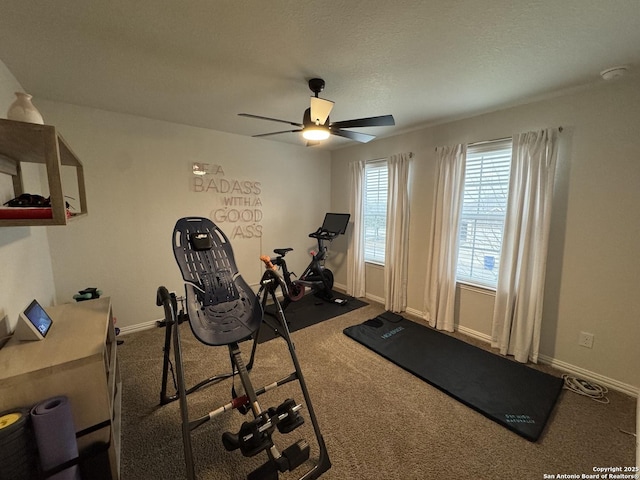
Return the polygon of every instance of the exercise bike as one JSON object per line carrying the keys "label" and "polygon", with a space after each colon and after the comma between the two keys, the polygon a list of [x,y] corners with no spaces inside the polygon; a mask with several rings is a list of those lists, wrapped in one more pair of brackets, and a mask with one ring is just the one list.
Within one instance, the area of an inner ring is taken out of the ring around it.
{"label": "exercise bike", "polygon": [[298,301],[303,297],[307,288],[311,289],[316,295],[325,300],[340,303],[346,303],[344,299],[335,299],[332,292],[334,281],[333,272],[324,265],[328,255],[328,247],[325,242],[331,243],[338,235],[345,233],[351,214],[327,213],[321,227],[308,235],[317,240],[318,250],[311,252],[312,259],[302,274],[296,280],[292,280],[291,276],[297,276],[294,272],[289,272],[285,258],[287,253],[293,251],[293,248],[280,248],[274,249],[275,257],[264,255],[260,257],[267,268],[275,270],[281,268],[282,276],[288,291],[288,295],[285,299],[283,305],[286,308],[290,302]]}

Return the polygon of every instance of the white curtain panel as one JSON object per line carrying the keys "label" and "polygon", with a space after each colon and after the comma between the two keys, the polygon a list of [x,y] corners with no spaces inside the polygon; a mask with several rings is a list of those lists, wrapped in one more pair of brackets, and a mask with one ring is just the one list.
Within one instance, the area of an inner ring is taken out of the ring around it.
{"label": "white curtain panel", "polygon": [[424,316],[431,326],[441,330],[454,332],[454,310],[456,286],[456,268],[459,237],[458,233],[464,183],[466,156],[466,145],[460,144],[455,146],[437,147],[436,152],[436,183],[430,240],[431,248],[428,257],[427,275],[426,279]]}
{"label": "white curtain panel", "polygon": [[385,289],[385,308],[390,311],[397,312],[403,312],[407,305],[408,252],[409,232],[409,174],[410,154],[404,153],[389,157],[388,163],[388,191],[384,275]]}
{"label": "white curtain panel", "polygon": [[492,346],[500,349],[501,354],[514,356],[515,360],[525,363],[529,360],[537,364],[542,316],[544,286],[553,190],[557,156],[557,128],[524,133],[513,136],[513,149],[509,192],[494,310],[492,330]]}
{"label": "white curtain panel", "polygon": [[363,190],[365,170],[365,161],[356,161],[349,164],[350,176],[350,189],[351,193],[350,206],[350,212],[353,228],[348,245],[347,256],[347,294],[356,297],[365,297],[365,270],[363,236]]}

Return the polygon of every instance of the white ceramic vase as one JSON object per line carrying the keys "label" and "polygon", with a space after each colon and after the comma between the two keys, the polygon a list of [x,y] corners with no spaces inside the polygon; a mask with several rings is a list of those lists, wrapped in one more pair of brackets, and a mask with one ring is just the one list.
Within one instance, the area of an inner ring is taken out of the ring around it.
{"label": "white ceramic vase", "polygon": [[17,99],[12,103],[7,112],[7,119],[38,124],[44,124],[43,118],[39,111],[34,106],[31,101],[32,96],[22,92],[15,92]]}

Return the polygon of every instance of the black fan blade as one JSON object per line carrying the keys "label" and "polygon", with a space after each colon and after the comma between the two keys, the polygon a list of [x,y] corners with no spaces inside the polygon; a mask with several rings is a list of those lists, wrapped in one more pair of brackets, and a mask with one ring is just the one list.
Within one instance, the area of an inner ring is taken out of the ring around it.
{"label": "black fan blade", "polygon": [[321,142],[319,141],[310,140],[306,141],[306,147],[311,147],[315,146],[320,145]]}
{"label": "black fan blade", "polygon": [[357,132],[348,131],[344,131],[339,129],[334,129],[332,124],[331,129],[331,133],[335,135],[355,140],[362,143],[366,143],[374,139],[376,136]]}
{"label": "black fan blade", "polygon": [[267,133],[263,134],[253,135],[253,137],[263,137],[280,134],[285,133],[293,133],[302,131],[301,129],[299,130],[290,130],[282,131]]}
{"label": "black fan blade", "polygon": [[298,123],[293,122],[284,120],[276,119],[268,117],[261,116],[244,113],[241,113],[237,115],[240,116],[251,118],[273,121],[287,124],[299,127],[303,127],[303,125]]}
{"label": "black fan blade", "polygon": [[384,126],[394,126],[395,122],[392,115],[383,115],[385,116],[371,117],[351,120],[335,122],[331,124],[331,127],[340,128],[356,128],[361,127]]}

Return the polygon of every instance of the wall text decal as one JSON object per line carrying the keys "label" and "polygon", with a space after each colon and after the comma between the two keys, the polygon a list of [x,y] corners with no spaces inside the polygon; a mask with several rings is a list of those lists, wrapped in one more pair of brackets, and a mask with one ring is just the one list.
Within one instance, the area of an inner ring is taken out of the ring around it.
{"label": "wall text decal", "polygon": [[215,224],[234,223],[231,233],[227,235],[232,239],[241,238],[258,238],[262,236],[262,202],[259,196],[262,192],[261,182],[253,180],[240,180],[226,178],[222,166],[213,164],[201,163],[194,163],[192,167],[192,190],[196,193],[204,193],[213,194],[217,204],[216,208],[212,209],[209,216]]}

